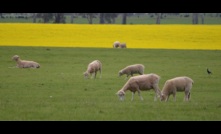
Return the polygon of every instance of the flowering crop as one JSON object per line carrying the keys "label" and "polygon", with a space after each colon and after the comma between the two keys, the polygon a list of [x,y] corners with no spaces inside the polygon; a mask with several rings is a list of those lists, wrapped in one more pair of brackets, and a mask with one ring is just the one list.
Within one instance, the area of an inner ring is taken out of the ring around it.
{"label": "flowering crop", "polygon": [[63,47],[91,47],[112,48],[113,42],[117,40],[121,42],[125,42],[127,44],[127,48],[152,48],[157,49],[161,48],[166,49],[196,49],[221,50],[221,25],[102,25],[94,24],[90,25],[84,24],[33,24],[29,23],[23,24],[13,23],[5,23],[0,25],[0,46],[34,46]]}

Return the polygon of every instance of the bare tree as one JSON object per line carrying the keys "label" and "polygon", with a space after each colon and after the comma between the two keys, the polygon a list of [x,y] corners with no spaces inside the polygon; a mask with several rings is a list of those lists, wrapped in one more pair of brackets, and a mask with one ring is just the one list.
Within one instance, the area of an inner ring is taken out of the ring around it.
{"label": "bare tree", "polygon": [[54,13],[54,17],[55,17],[54,23],[65,23],[65,18],[64,13]]}
{"label": "bare tree", "polygon": [[33,13],[33,23],[36,23],[37,13]]}
{"label": "bare tree", "polygon": [[73,23],[74,19],[74,13],[71,13],[71,23]]}
{"label": "bare tree", "polygon": [[46,23],[53,19],[53,13],[37,13],[37,16],[36,17],[42,18],[44,23]]}
{"label": "bare tree", "polygon": [[201,16],[202,24],[204,24],[204,19],[205,13],[201,13],[200,16]]}
{"label": "bare tree", "polygon": [[157,13],[156,24],[160,24],[161,14],[162,13]]}
{"label": "bare tree", "polygon": [[127,22],[126,23],[127,19],[127,13],[123,13],[122,18],[122,24],[126,24]]}
{"label": "bare tree", "polygon": [[192,13],[192,24],[198,24],[198,19],[199,13]]}
{"label": "bare tree", "polygon": [[104,17],[105,13],[100,13],[100,17],[99,15],[100,20],[100,24],[104,24]]}
{"label": "bare tree", "polygon": [[96,13],[83,13],[83,15],[85,15],[89,23],[89,24],[93,24],[93,18],[98,14]]}

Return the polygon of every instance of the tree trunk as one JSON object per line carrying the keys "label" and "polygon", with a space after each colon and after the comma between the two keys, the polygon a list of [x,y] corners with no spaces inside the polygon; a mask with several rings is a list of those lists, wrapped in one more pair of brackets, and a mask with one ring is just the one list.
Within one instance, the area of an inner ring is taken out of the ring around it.
{"label": "tree trunk", "polygon": [[127,22],[126,23],[127,19],[127,13],[123,13],[122,22],[122,24],[126,24]]}
{"label": "tree trunk", "polygon": [[65,20],[64,13],[55,13],[54,17],[55,16],[54,24],[55,23],[65,23]]}
{"label": "tree trunk", "polygon": [[192,23],[194,24],[198,24],[198,14],[200,13],[193,13],[192,16]]}
{"label": "tree trunk", "polygon": [[204,24],[204,13],[201,13],[201,16],[202,24]]}
{"label": "tree trunk", "polygon": [[36,19],[37,13],[33,13],[33,23],[36,23]]}
{"label": "tree trunk", "polygon": [[115,18],[112,19],[113,24],[115,24]]}
{"label": "tree trunk", "polygon": [[60,23],[61,20],[60,13],[55,13],[55,21],[53,22],[57,23]]}
{"label": "tree trunk", "polygon": [[156,24],[160,24],[161,13],[157,13],[157,15]]}
{"label": "tree trunk", "polygon": [[74,19],[74,13],[71,13],[71,23],[73,23]]}
{"label": "tree trunk", "polygon": [[93,23],[93,13],[87,13],[86,16],[87,19],[90,25],[91,24]]}
{"label": "tree trunk", "polygon": [[104,24],[104,13],[100,13],[100,24]]}

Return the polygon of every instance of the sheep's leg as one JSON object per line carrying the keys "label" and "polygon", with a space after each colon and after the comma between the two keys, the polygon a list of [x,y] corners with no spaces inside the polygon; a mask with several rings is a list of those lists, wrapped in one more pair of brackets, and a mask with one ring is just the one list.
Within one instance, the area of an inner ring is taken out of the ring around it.
{"label": "sheep's leg", "polygon": [[132,96],[131,101],[133,101],[134,97],[134,92],[132,92]]}
{"label": "sheep's leg", "polygon": [[167,102],[169,100],[169,96],[171,95],[167,95],[166,100]]}
{"label": "sheep's leg", "polygon": [[188,102],[190,99],[190,93],[189,91],[188,98]]}
{"label": "sheep's leg", "polygon": [[189,91],[185,91],[185,96],[184,100],[186,101],[190,100],[189,99],[190,94]]}
{"label": "sheep's leg", "polygon": [[140,93],[140,90],[138,88],[137,92],[138,90],[138,95],[143,102],[143,98]]}
{"label": "sheep's leg", "polygon": [[102,74],[101,69],[99,70],[100,74],[100,79],[102,76],[101,77]]}
{"label": "sheep's leg", "polygon": [[161,93],[159,88],[158,85],[155,85],[154,88],[155,94],[154,101],[157,101],[158,95],[161,99]]}

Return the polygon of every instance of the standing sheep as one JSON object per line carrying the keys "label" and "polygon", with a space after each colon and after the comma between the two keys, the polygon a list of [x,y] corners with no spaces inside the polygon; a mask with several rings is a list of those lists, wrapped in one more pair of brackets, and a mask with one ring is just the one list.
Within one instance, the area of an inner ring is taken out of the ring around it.
{"label": "standing sheep", "polygon": [[97,71],[101,72],[100,73],[100,78],[101,78],[102,64],[99,60],[94,60],[93,62],[89,63],[87,69],[85,73],[84,71],[84,78],[88,78],[90,74],[92,77],[92,74],[94,74],[94,78],[96,78]]}
{"label": "standing sheep", "polygon": [[122,48],[127,48],[126,43],[120,43],[119,47]]}
{"label": "standing sheep", "polygon": [[40,64],[36,62],[33,61],[21,60],[19,56],[18,55],[14,55],[12,58],[13,61],[14,59],[17,63],[17,67],[20,68],[40,68]]}
{"label": "standing sheep", "polygon": [[113,44],[113,48],[118,48],[120,46],[120,42],[119,41],[115,41]]}
{"label": "standing sheep", "polygon": [[133,64],[135,65],[130,65],[126,67],[121,70],[120,70],[118,74],[119,74],[119,77],[125,74],[128,76],[125,78],[129,78],[127,77],[131,75],[132,76],[134,75],[132,74],[137,74],[137,73],[141,75],[145,74],[144,73],[144,68],[146,67],[142,64]]}
{"label": "standing sheep", "polygon": [[122,88],[116,93],[121,101],[124,100],[125,93],[128,89],[129,90],[132,92],[132,96],[131,101],[133,101],[135,92],[137,91],[139,96],[142,101],[143,99],[143,98],[140,93],[142,91],[146,91],[152,89],[154,89],[155,93],[154,101],[158,100],[157,99],[157,96],[160,96],[161,98],[161,93],[158,84],[159,84],[160,76],[159,76],[156,74],[146,74],[142,75],[136,76],[130,78]]}
{"label": "standing sheep", "polygon": [[170,95],[173,94],[174,100],[175,102],[176,100],[176,93],[177,91],[180,92],[184,91],[185,93],[184,101],[185,99],[185,101],[189,101],[190,97],[190,91],[194,82],[191,78],[184,76],[180,77],[176,77],[172,79],[166,81],[163,88],[161,92],[162,97],[161,100],[164,101],[168,101]]}

